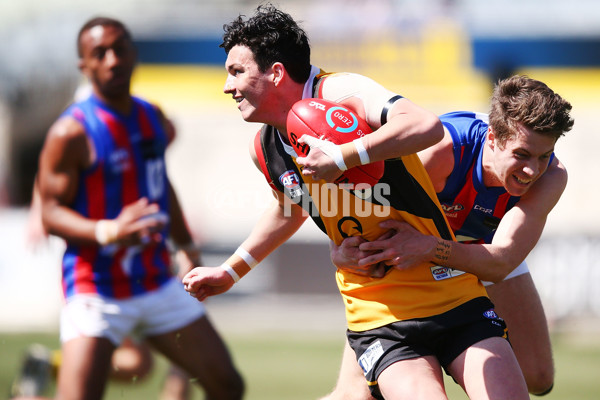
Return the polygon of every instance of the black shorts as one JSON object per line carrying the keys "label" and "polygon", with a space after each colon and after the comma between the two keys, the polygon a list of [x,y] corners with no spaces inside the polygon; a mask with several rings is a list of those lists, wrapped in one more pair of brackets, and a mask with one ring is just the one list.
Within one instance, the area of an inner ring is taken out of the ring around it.
{"label": "black shorts", "polygon": [[376,398],[381,398],[377,384],[377,379],[383,370],[394,363],[402,360],[432,355],[436,357],[445,370],[451,362],[469,347],[482,340],[492,337],[503,337],[508,339],[505,322],[494,312],[494,304],[486,297],[478,297],[444,313],[430,317],[400,321],[378,328],[361,332],[347,331],[348,340],[356,355],[370,388],[372,395]]}

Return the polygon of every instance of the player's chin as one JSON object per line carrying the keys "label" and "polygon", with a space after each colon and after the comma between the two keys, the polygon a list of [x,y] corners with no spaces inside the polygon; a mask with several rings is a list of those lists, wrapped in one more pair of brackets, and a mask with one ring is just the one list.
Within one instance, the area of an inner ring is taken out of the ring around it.
{"label": "player's chin", "polygon": [[528,182],[524,183],[520,181],[514,177],[512,177],[510,182],[505,185],[505,188],[510,195],[515,196],[521,196],[527,193],[533,184],[533,181]]}
{"label": "player's chin", "polygon": [[111,81],[104,86],[102,90],[102,94],[108,99],[117,99],[125,95],[129,94],[130,88],[129,81],[125,82],[113,82]]}
{"label": "player's chin", "polygon": [[241,115],[244,120],[244,121],[254,123],[264,123],[265,121],[260,119],[253,111],[254,110],[239,110],[241,111]]}
{"label": "player's chin", "polygon": [[252,119],[254,112],[254,108],[250,106],[246,99],[243,99],[237,103],[237,107],[241,114],[244,120],[248,121],[249,122],[255,122],[250,120]]}

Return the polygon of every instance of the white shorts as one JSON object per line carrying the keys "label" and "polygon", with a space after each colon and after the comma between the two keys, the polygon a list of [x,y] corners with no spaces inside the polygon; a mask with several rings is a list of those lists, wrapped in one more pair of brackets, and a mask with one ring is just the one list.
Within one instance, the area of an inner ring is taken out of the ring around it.
{"label": "white shorts", "polygon": [[105,337],[118,347],[126,336],[133,335],[143,337],[157,335],[173,331],[188,325],[205,314],[204,305],[191,296],[185,291],[181,282],[177,279],[173,278],[159,289],[145,294],[122,300],[107,298],[94,294],[85,294],[73,296],[64,306],[61,312],[60,323],[60,338],[63,343],[77,337]]}
{"label": "white shorts", "polygon": [[[504,281],[530,272],[525,260],[520,265],[508,274],[503,280]],[[481,281],[484,286],[490,286],[494,284],[494,282],[485,281]]]}

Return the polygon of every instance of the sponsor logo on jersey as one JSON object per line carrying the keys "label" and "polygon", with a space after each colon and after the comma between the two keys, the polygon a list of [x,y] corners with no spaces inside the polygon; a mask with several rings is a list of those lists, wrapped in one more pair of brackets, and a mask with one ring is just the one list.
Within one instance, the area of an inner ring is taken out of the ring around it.
{"label": "sponsor logo on jersey", "polygon": [[454,204],[450,205],[446,204],[441,204],[442,209],[444,212],[447,218],[457,218],[459,212],[464,210],[464,206],[461,204]]}
{"label": "sponsor logo on jersey", "polygon": [[500,319],[498,315],[496,314],[494,309],[488,309],[490,310],[486,310],[483,314],[484,317],[486,318],[495,320],[496,319]]}
{"label": "sponsor logo on jersey", "polygon": [[130,169],[132,165],[130,155],[126,149],[122,148],[117,148],[108,155],[108,161],[110,168],[113,173],[120,173]]}
{"label": "sponsor logo on jersey", "polygon": [[465,273],[462,271],[447,267],[438,265],[431,267],[430,268],[433,278],[437,281],[451,278],[459,276]]}
{"label": "sponsor logo on jersey", "polygon": [[279,178],[280,183],[284,186],[284,188],[288,190],[292,199],[302,196],[304,193],[300,185],[300,180],[297,174],[292,170],[286,170]]}
{"label": "sponsor logo on jersey", "polygon": [[363,233],[363,228],[360,222],[354,217],[347,216],[340,219],[337,224],[338,230],[343,238],[346,238],[352,236],[359,235]]}
{"label": "sponsor logo on jersey", "polygon": [[480,211],[486,214],[492,214],[493,210],[493,209],[483,207],[479,205],[475,204],[473,208],[475,210]]}
{"label": "sponsor logo on jersey", "polygon": [[284,187],[287,188],[296,187],[294,186],[299,186],[300,183],[298,175],[292,170],[289,170],[285,172],[279,177],[279,180]]}
{"label": "sponsor logo on jersey", "polygon": [[446,213],[450,213],[462,211],[464,208],[464,206],[463,205],[458,203],[459,204],[454,204],[450,205],[446,204],[441,204],[441,206],[444,212]]}
{"label": "sponsor logo on jersey", "polygon": [[502,327],[502,325],[501,321],[504,321],[496,314],[494,309],[489,309],[485,311],[484,310],[483,315],[483,316],[491,321],[489,322],[497,326]]}
{"label": "sponsor logo on jersey", "polygon": [[375,364],[384,353],[383,348],[379,340],[378,340],[367,348],[363,354],[359,357],[358,362],[365,375],[372,369]]}

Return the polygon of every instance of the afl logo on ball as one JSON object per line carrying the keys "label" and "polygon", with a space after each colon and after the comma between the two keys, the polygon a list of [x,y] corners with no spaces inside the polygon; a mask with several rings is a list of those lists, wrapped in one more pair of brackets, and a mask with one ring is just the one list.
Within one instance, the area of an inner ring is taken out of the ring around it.
{"label": "afl logo on ball", "polygon": [[358,120],[354,114],[346,108],[337,106],[338,107],[332,107],[327,110],[326,117],[326,121],[328,125],[336,131],[343,133],[349,133],[355,130],[358,126]]}

